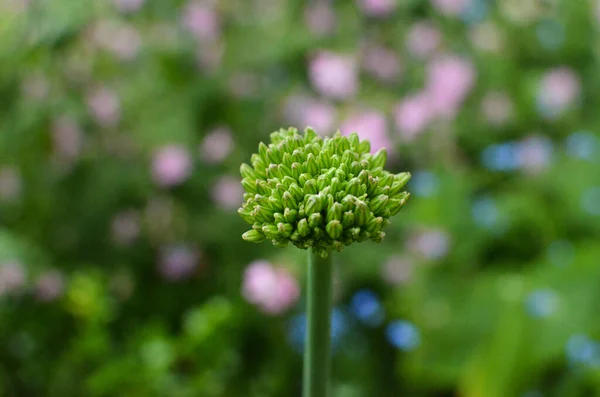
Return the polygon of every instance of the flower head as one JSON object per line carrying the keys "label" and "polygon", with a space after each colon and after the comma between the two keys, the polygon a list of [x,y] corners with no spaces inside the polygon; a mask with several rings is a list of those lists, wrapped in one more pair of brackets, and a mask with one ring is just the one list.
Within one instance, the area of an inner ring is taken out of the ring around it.
{"label": "flower head", "polygon": [[241,165],[242,184],[245,188],[244,203],[238,212],[245,221],[252,225],[252,229],[242,235],[245,240],[257,243],[267,239],[277,246],[285,247],[289,242],[302,249],[311,248],[325,258],[331,248],[340,251],[355,241],[361,242],[370,239],[379,243],[385,236],[383,229],[390,223],[388,219],[399,211],[409,198],[409,193],[402,190],[410,178],[410,173],[405,172],[395,175],[383,169],[387,156],[385,147],[371,155],[369,141],[360,139],[355,133],[343,137],[339,132],[330,138],[322,138],[309,127],[302,136],[294,127],[271,133],[271,144],[259,144],[259,153],[251,155],[251,165],[245,164]]}

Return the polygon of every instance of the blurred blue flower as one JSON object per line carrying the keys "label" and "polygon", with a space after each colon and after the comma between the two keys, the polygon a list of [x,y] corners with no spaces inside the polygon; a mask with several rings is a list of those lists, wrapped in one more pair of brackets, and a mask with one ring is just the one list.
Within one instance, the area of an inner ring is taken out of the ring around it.
{"label": "blurred blue flower", "polygon": [[565,40],[565,29],[563,25],[560,21],[552,19],[547,19],[539,22],[536,28],[536,32],[537,38],[540,44],[544,49],[551,50],[556,50],[560,48],[563,44]]}
{"label": "blurred blue flower", "polygon": [[471,212],[474,222],[478,225],[487,228],[492,228],[496,225],[499,218],[499,211],[493,198],[487,197],[482,197],[477,199],[476,199],[472,205]]}
{"label": "blurred blue flower", "polygon": [[418,197],[430,197],[436,195],[439,189],[439,181],[437,176],[432,172],[425,170],[419,171],[413,174],[410,184],[411,193]]}
{"label": "blurred blue flower", "polygon": [[566,150],[568,155],[572,157],[591,161],[597,159],[597,156],[600,151],[600,139],[589,131],[578,131],[568,136],[566,140]]}
{"label": "blurred blue flower", "polygon": [[[305,313],[301,313],[291,318],[288,324],[288,341],[290,344],[297,352],[302,353],[304,348],[307,326],[307,318]],[[339,309],[333,309],[331,316],[331,348],[334,350],[338,348],[341,341],[348,331],[348,320],[346,315]]]}
{"label": "blurred blue flower", "polygon": [[520,167],[519,154],[519,145],[513,142],[506,142],[508,143],[497,144],[489,146],[482,152],[481,159],[483,166],[493,171],[512,171]]}
{"label": "blurred blue flower", "polygon": [[592,215],[596,215],[596,216],[600,215],[600,186],[595,186],[587,189],[583,192],[581,199],[581,205],[582,209]]}
{"label": "blurred blue flower", "polygon": [[370,290],[360,290],[353,295],[350,306],[352,312],[357,319],[363,323],[371,327],[375,327],[381,325],[385,317],[385,311],[380,302],[376,294]]}
{"label": "blurred blue flower", "polygon": [[461,19],[467,24],[475,24],[480,22],[485,19],[489,11],[489,3],[485,0],[471,0],[464,10],[461,15]]}
{"label": "blurred blue flower", "polygon": [[558,298],[556,293],[549,289],[541,289],[532,292],[528,296],[525,303],[526,309],[531,316],[538,318],[546,318],[552,315],[556,311],[558,304]]}
{"label": "blurred blue flower", "polygon": [[575,249],[572,243],[568,241],[564,240],[558,240],[551,243],[548,247],[546,251],[547,257],[549,262],[556,266],[562,267],[567,266],[572,262],[575,256]]}
{"label": "blurred blue flower", "polygon": [[331,346],[334,350],[338,348],[344,336],[347,334],[349,322],[347,316],[344,312],[339,309],[335,309],[332,311],[331,324]]}
{"label": "blurred blue flower", "polygon": [[386,329],[386,336],[389,342],[398,349],[405,351],[411,351],[418,347],[421,341],[420,333],[416,327],[410,322],[402,320],[396,320],[388,325]]}
{"label": "blurred blue flower", "polygon": [[593,360],[599,356],[600,350],[598,344],[592,340],[587,335],[579,334],[573,334],[568,340],[565,347],[567,357],[570,362],[576,364],[590,364]]}

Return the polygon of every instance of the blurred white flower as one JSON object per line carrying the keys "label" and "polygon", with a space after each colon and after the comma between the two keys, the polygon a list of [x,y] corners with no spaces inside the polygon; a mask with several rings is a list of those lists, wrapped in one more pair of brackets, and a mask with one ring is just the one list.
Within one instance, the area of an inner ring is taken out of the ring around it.
{"label": "blurred white flower", "polygon": [[487,93],[483,98],[481,104],[481,111],[485,118],[491,125],[498,126],[504,125],[512,119],[514,114],[514,108],[513,103],[508,95],[502,92],[493,91]]}

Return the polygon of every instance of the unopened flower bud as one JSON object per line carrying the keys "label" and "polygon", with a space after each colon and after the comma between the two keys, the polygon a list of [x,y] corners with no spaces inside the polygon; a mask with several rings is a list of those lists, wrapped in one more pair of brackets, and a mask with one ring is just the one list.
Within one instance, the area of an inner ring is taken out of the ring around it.
{"label": "unopened flower bud", "polygon": [[327,234],[333,239],[339,239],[341,236],[343,231],[343,227],[341,223],[337,220],[333,220],[328,223],[326,227]]}
{"label": "unopened flower bud", "polygon": [[253,229],[246,232],[242,235],[242,238],[247,241],[255,243],[259,243],[263,241],[265,238],[264,234],[263,234]]}

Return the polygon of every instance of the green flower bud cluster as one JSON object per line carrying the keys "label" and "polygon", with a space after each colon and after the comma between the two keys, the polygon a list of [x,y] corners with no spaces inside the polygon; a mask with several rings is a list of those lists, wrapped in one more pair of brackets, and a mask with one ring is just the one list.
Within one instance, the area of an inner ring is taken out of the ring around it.
{"label": "green flower bud cluster", "polygon": [[289,242],[302,249],[311,248],[322,256],[327,256],[330,249],[340,251],[355,241],[361,242],[369,239],[379,243],[385,236],[383,229],[390,223],[389,218],[399,212],[411,194],[403,190],[411,175],[406,172],[395,175],[383,169],[387,156],[385,148],[372,155],[369,140],[360,141],[358,135],[354,133],[346,137],[337,132],[332,138],[322,138],[308,127],[302,135],[294,128],[278,131],[271,134],[271,144],[260,143],[258,153],[251,156],[251,165],[245,164],[241,165],[242,184],[245,189],[244,205],[237,211],[245,221],[252,225],[252,229],[242,235],[245,240],[257,243],[267,239],[277,246],[285,247]]}

